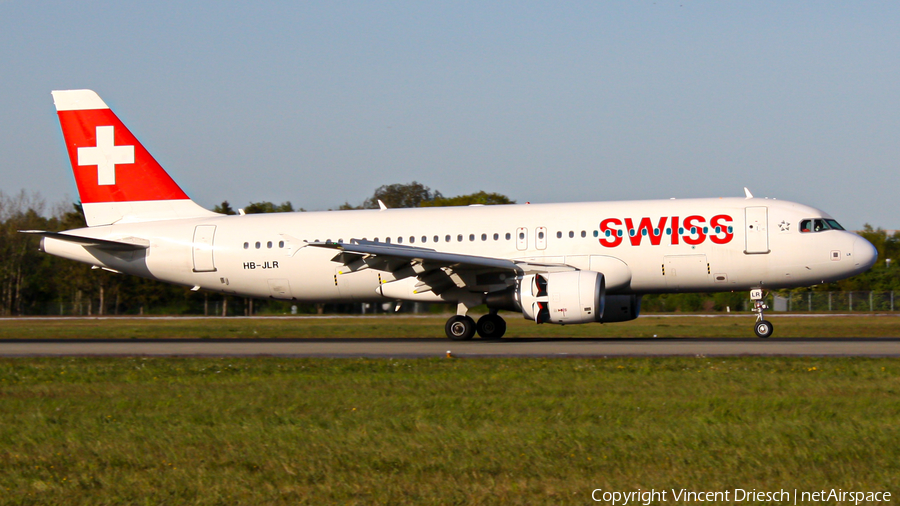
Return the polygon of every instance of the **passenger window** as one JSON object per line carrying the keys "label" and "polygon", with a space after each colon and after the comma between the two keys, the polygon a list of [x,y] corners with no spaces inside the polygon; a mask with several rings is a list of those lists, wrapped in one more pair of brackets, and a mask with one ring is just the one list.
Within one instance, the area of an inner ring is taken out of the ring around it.
{"label": "passenger window", "polygon": [[258,249],[262,248],[261,247],[261,243],[260,242],[256,242],[255,244],[255,248]]}
{"label": "passenger window", "polygon": [[574,238],[574,233],[573,231],[569,231],[568,237],[570,238]]}
{"label": "passenger window", "polygon": [[474,234],[470,234],[469,236],[469,240],[472,241],[476,240],[475,239],[475,235]]}
{"label": "passenger window", "polygon": [[538,234],[538,238],[540,239],[544,239],[545,234],[543,233],[545,232],[541,231]]}
{"label": "passenger window", "polygon": [[512,239],[511,238],[511,234],[510,233],[506,233],[505,235],[505,239],[508,240]]}
{"label": "passenger window", "polygon": [[268,241],[267,244],[267,248],[271,249],[273,245],[272,241]]}
{"label": "passenger window", "polygon": [[463,240],[463,235],[461,234],[459,234],[457,238],[458,242],[462,242]]}
{"label": "passenger window", "polygon": [[402,237],[398,237],[397,239],[397,243],[400,244],[402,244]]}
{"label": "passenger window", "polygon": [[439,236],[435,235],[433,238],[433,242],[438,243],[439,241]]}
{"label": "passenger window", "polygon": [[584,238],[586,237],[586,231],[581,231],[581,237]]}
{"label": "passenger window", "polygon": [[279,241],[279,248],[284,248],[285,246],[285,242],[283,241]]}
{"label": "passenger window", "polygon": [[563,232],[559,231],[557,233],[557,238],[562,238],[562,233]]}
{"label": "passenger window", "polygon": [[451,241],[451,237],[450,235],[446,235],[445,238],[445,242],[449,242]]}
{"label": "passenger window", "polygon": [[498,233],[494,233],[493,236],[493,238],[496,242],[499,238],[499,234]]}
{"label": "passenger window", "polygon": [[244,250],[245,249],[249,249],[249,242],[245,242],[243,245]]}
{"label": "passenger window", "polygon": [[488,240],[487,239],[487,234],[483,233],[481,236],[481,240],[484,241]]}
{"label": "passenger window", "polygon": [[409,241],[410,245],[411,244],[415,243],[415,238],[414,236],[410,236]]}

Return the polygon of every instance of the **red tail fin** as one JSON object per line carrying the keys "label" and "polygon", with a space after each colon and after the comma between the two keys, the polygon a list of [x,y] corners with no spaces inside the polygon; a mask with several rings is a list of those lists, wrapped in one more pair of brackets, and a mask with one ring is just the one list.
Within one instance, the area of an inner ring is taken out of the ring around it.
{"label": "red tail fin", "polygon": [[89,225],[111,224],[120,221],[141,221],[204,216],[214,214],[194,204],[175,182],[95,92],[90,90],[69,90],[52,92],[79,193]]}

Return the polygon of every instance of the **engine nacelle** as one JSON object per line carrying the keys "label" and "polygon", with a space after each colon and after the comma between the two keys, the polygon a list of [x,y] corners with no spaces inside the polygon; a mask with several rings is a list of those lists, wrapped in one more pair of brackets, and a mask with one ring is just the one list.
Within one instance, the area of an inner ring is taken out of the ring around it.
{"label": "engine nacelle", "polygon": [[633,294],[626,295],[606,295],[604,302],[604,310],[601,322],[606,323],[629,321],[635,319],[639,316],[642,296]]}
{"label": "engine nacelle", "polygon": [[572,271],[527,275],[523,277],[518,288],[518,300],[525,318],[533,320],[537,323],[575,324],[603,321],[604,310],[605,284],[603,274],[593,271]]}

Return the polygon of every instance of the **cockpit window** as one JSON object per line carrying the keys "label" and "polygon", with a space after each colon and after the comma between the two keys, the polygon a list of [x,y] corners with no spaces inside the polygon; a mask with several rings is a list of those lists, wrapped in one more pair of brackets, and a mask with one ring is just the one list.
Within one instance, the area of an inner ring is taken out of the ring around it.
{"label": "cockpit window", "polygon": [[819,232],[827,230],[845,230],[836,220],[817,218],[815,219],[809,219],[801,220],[800,225],[800,230],[802,233],[815,232]]}
{"label": "cockpit window", "polygon": [[827,224],[829,225],[831,229],[840,230],[845,230],[836,220],[832,219],[826,219]]}

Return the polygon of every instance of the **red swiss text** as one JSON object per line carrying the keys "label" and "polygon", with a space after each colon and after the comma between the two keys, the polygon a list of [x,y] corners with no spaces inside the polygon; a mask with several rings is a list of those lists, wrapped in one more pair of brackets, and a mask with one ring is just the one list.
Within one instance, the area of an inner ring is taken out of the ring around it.
{"label": "red swiss text", "polygon": [[637,221],[631,218],[607,218],[600,222],[600,244],[606,247],[616,247],[624,243],[626,237],[632,246],[639,246],[645,243],[656,246],[664,243],[674,245],[682,244],[697,245],[709,240],[715,244],[725,244],[730,242],[734,237],[732,216],[721,214],[708,219],[699,215],[692,215],[682,218],[678,216],[656,218],[644,217]]}

